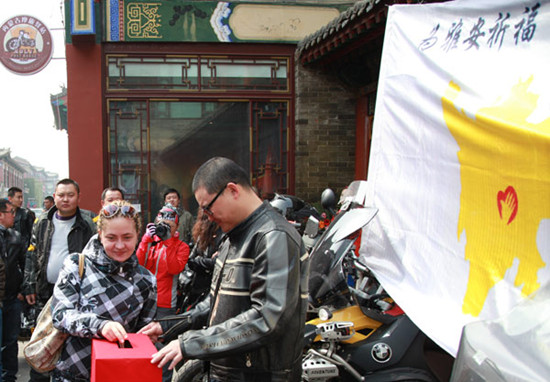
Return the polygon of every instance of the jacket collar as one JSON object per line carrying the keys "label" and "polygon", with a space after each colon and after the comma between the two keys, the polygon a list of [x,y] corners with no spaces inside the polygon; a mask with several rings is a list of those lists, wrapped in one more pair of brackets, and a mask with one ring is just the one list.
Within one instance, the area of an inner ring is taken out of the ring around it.
{"label": "jacket collar", "polygon": [[119,274],[123,276],[134,273],[138,265],[138,260],[135,253],[127,260],[121,263],[110,258],[106,253],[103,246],[100,241],[98,234],[95,234],[86,245],[82,252],[95,264],[98,269],[105,273],[112,274]]}
{"label": "jacket collar", "polygon": [[[50,221],[53,219],[54,215],[58,210],[56,206],[54,205],[48,210],[47,217]],[[76,216],[76,220],[80,220],[81,218],[80,208],[78,207],[77,207],[75,215]]]}
{"label": "jacket collar", "polygon": [[269,202],[264,201],[258,208],[245,219],[235,227],[225,234],[231,239],[236,239],[242,234],[248,231],[249,227],[256,221],[261,214],[263,214],[268,207]]}

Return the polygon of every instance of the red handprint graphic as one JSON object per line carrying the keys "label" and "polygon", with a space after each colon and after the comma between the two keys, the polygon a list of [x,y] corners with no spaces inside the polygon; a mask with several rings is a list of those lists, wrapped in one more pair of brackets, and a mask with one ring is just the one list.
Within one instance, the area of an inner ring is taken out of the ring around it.
{"label": "red handprint graphic", "polygon": [[500,218],[503,219],[503,213],[504,215],[504,219],[508,218],[507,224],[510,224],[514,219],[517,213],[518,207],[518,203],[517,194],[515,190],[512,186],[508,186],[505,191],[499,191],[497,195],[497,201]]}

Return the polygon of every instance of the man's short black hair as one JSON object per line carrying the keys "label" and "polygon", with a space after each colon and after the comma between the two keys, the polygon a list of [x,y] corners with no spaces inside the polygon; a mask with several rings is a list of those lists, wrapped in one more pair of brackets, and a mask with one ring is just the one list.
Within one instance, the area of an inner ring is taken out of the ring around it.
{"label": "man's short black hair", "polygon": [[54,199],[53,196],[48,195],[48,196],[45,197],[44,200],[47,200],[53,203],[54,203]]}
{"label": "man's short black hair", "polygon": [[67,185],[74,185],[76,189],[78,194],[80,194],[80,189],[78,183],[72,179],[68,178],[65,178],[57,182],[56,186],[56,190],[60,184]]}
{"label": "man's short black hair", "polygon": [[21,193],[23,192],[21,188],[13,186],[8,189],[8,197],[14,197],[16,193]]}
{"label": "man's short black hair", "polygon": [[101,200],[105,200],[105,199],[107,192],[111,191],[112,192],[120,192],[123,200],[124,198],[124,193],[120,188],[116,187],[108,187],[104,189],[101,195]]}
{"label": "man's short black hair", "polygon": [[176,193],[178,197],[178,199],[181,199],[181,195],[180,194],[177,190],[173,188],[170,188],[166,190],[163,195],[163,202],[166,200],[166,196],[171,193]]}
{"label": "man's short black hair", "polygon": [[245,188],[251,189],[250,179],[248,174],[244,169],[231,159],[223,157],[215,157],[210,159],[200,166],[193,179],[192,186],[193,193],[195,193],[198,188],[204,187],[208,193],[212,194],[218,192],[230,182],[240,185]]}
{"label": "man's short black hair", "polygon": [[1,198],[0,201],[0,211],[6,211],[7,208],[13,204],[7,199]]}

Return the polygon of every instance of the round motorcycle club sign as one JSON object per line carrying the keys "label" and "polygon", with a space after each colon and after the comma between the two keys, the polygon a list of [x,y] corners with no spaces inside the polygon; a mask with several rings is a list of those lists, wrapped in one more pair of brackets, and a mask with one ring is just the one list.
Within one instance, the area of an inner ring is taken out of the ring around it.
{"label": "round motorcycle club sign", "polygon": [[49,30],[41,21],[34,17],[25,15],[21,15],[10,18],[1,25],[0,30],[0,42],[2,45],[0,49],[0,60],[7,69],[17,74],[30,75],[38,72],[44,68],[48,64],[51,59],[53,51],[52,38]]}

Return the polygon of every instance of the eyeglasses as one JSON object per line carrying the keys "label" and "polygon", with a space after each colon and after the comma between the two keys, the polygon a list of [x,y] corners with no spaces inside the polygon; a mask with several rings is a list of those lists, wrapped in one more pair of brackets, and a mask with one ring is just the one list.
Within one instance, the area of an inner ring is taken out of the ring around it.
{"label": "eyeglasses", "polygon": [[15,215],[15,211],[13,208],[12,210],[2,211],[0,211],[2,213],[7,213],[13,215]]}
{"label": "eyeglasses", "polygon": [[134,217],[136,213],[136,211],[134,207],[130,205],[128,205],[118,206],[113,204],[109,204],[104,206],[100,212],[104,217],[109,218],[115,217],[119,212],[120,210],[120,215],[123,216],[130,217]]}
{"label": "eyeglasses", "polygon": [[227,183],[216,195],[206,206],[201,207],[204,213],[211,217],[213,216],[213,211],[212,213],[211,208],[215,202],[224,191],[226,189],[227,185]]}

